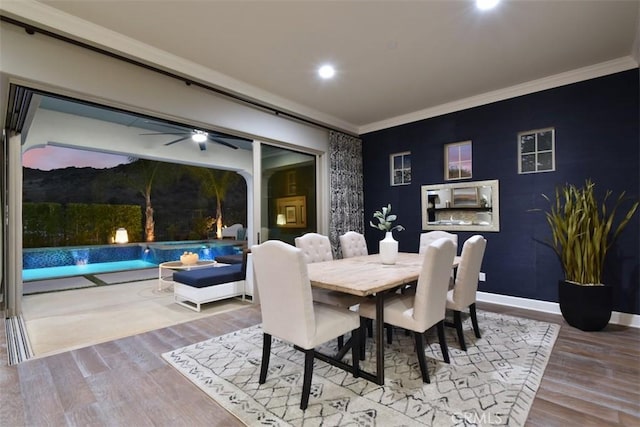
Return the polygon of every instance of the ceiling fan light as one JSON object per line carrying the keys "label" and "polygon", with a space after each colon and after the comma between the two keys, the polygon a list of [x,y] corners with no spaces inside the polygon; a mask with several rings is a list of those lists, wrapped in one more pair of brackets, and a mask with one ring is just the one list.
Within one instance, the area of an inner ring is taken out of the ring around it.
{"label": "ceiling fan light", "polygon": [[198,131],[191,136],[193,137],[191,137],[194,142],[201,143],[206,141],[209,133]]}

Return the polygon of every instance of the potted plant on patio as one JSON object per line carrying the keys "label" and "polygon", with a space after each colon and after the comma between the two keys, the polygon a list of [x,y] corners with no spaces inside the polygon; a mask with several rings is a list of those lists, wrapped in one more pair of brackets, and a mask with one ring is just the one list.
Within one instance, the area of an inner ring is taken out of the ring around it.
{"label": "potted plant on patio", "polygon": [[625,200],[625,192],[621,193],[609,210],[607,202],[612,193],[609,189],[600,203],[594,194],[595,184],[588,178],[583,187],[567,184],[556,188],[555,201],[543,194],[551,207],[546,213],[546,218],[551,230],[553,239],[550,245],[559,257],[565,278],[559,281],[559,304],[564,318],[570,325],[585,331],[594,331],[603,329],[609,322],[613,305],[612,286],[602,284],[602,274],[607,253],[637,210],[639,202],[635,201],[623,217],[617,220],[616,213],[618,209]]}

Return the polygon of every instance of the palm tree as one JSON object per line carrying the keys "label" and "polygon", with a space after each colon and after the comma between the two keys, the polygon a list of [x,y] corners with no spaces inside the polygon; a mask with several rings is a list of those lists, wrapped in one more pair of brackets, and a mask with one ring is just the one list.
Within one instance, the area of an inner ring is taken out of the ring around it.
{"label": "palm tree", "polygon": [[215,217],[216,231],[216,237],[222,238],[222,227],[223,221],[222,204],[230,187],[241,178],[237,173],[230,171],[203,168],[199,167],[188,167],[189,172],[200,181],[200,190],[206,198],[215,196],[216,200],[216,213]]}
{"label": "palm tree", "polygon": [[151,199],[152,189],[154,184],[169,182],[176,179],[177,174],[176,169],[176,165],[152,160],[131,158],[131,164],[135,166],[126,177],[127,184],[135,188],[140,195],[145,199],[145,241],[150,242],[155,241],[155,230],[154,211]]}

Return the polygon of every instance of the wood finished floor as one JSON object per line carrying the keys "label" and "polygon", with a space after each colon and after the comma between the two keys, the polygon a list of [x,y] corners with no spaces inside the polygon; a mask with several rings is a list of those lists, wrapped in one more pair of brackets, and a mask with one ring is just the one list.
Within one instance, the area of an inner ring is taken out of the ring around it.
{"label": "wood finished floor", "polygon": [[[161,353],[259,323],[261,314],[255,306],[234,311],[44,358],[31,360],[12,367],[7,366],[6,337],[0,332],[0,426],[235,426],[243,425],[187,380],[160,357]],[[527,426],[640,426],[640,330],[612,325],[597,333],[586,333],[567,326],[560,316],[478,303],[479,309],[487,310],[562,324],[561,330],[527,421]]]}

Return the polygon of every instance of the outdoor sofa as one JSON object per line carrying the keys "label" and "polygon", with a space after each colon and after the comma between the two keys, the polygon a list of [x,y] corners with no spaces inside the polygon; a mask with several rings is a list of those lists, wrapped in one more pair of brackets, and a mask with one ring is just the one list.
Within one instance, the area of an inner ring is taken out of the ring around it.
{"label": "outdoor sofa", "polygon": [[200,312],[201,304],[239,296],[245,297],[247,259],[249,250],[245,249],[241,255],[232,255],[216,257],[217,262],[224,265],[181,271],[177,271],[173,274],[174,288],[174,301],[178,304],[193,310]]}

